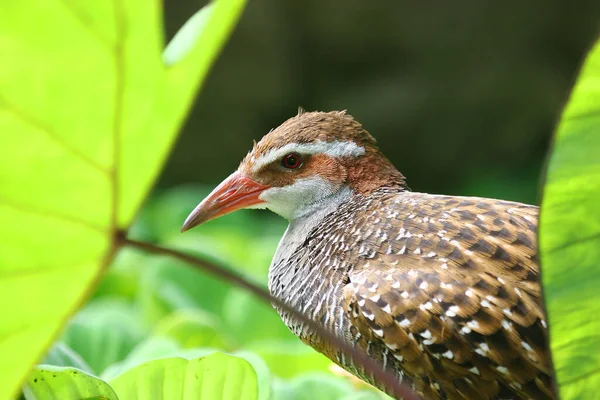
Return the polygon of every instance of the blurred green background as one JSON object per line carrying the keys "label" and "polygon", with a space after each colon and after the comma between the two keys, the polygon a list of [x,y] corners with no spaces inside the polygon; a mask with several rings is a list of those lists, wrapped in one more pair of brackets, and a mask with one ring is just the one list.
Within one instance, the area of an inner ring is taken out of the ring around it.
{"label": "blurred green background", "polygon": [[[538,203],[538,179],[555,122],[575,77],[579,63],[599,31],[600,1],[464,1],[438,2],[334,0],[283,1],[279,0],[249,1],[239,24],[209,76],[162,176],[159,186],[165,188],[181,183],[217,183],[234,169],[256,139],[295,114],[298,105],[310,110],[346,109],[376,137],[385,153],[406,176],[412,190],[439,193],[489,196]],[[172,35],[203,1],[195,0],[166,0],[167,35]]]}
{"label": "blurred green background", "polygon": [[[553,129],[583,57],[599,31],[600,2],[533,1],[527,2],[448,2],[433,4],[403,1],[312,0],[302,1],[261,0],[249,2],[240,23],[211,72],[156,187],[130,231],[132,237],[178,248],[219,262],[266,286],[269,262],[286,223],[268,212],[242,211],[211,222],[183,235],[178,231],[187,214],[217,183],[235,169],[255,140],[296,113],[298,105],[310,110],[346,109],[376,137],[383,151],[408,178],[409,185],[414,191],[495,197],[537,204],[540,177]],[[381,397],[371,392],[357,391],[348,377],[333,378],[330,362],[292,337],[273,309],[243,291],[169,258],[150,256],[127,248],[120,252],[85,307],[76,314],[45,361],[59,365],[75,365],[108,380],[131,366],[156,357],[220,349],[249,357],[262,381],[261,398],[279,399],[368,399]],[[168,39],[205,1],[165,0]]]}

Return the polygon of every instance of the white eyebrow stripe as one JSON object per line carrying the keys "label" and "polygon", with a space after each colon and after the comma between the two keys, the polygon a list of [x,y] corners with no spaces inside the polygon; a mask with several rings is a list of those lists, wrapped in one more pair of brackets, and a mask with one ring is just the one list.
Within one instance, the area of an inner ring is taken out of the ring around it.
{"label": "white eyebrow stripe", "polygon": [[334,157],[356,157],[365,154],[364,148],[351,141],[336,141],[332,142],[316,141],[312,143],[290,143],[278,149],[271,150],[261,157],[256,160],[252,168],[254,173],[264,166],[269,164],[289,153],[294,152],[302,154],[325,154]]}

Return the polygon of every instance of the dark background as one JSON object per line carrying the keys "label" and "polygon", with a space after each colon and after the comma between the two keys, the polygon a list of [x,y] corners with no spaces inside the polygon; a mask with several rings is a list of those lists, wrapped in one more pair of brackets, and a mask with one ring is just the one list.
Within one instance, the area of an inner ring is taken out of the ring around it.
{"label": "dark background", "polygon": [[[205,83],[159,183],[160,188],[186,183],[215,184],[234,170],[253,142],[297,112],[299,104],[308,110],[346,109],[377,138],[382,150],[407,177],[410,186],[414,191],[498,197],[538,204],[540,177],[554,127],[583,57],[599,31],[600,1],[517,1],[430,2],[345,0],[250,0],[235,31]],[[206,1],[192,0],[165,0],[167,39]]]}

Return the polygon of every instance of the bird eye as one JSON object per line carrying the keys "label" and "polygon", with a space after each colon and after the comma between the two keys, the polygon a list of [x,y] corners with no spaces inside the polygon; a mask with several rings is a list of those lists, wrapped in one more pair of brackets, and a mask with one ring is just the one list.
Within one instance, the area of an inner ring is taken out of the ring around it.
{"label": "bird eye", "polygon": [[284,168],[289,169],[295,169],[301,166],[302,164],[302,157],[300,154],[296,153],[289,153],[282,158],[281,164]]}

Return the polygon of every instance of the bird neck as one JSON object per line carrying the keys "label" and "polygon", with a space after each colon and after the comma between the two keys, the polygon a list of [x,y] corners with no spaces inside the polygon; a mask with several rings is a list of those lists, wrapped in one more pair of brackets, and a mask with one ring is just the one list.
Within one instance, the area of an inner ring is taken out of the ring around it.
{"label": "bird neck", "polygon": [[348,174],[347,179],[353,191],[358,194],[367,195],[382,187],[407,189],[405,177],[396,168],[376,147],[366,147],[366,154],[362,157],[356,159],[348,160],[345,166]]}
{"label": "bird neck", "polygon": [[324,218],[331,214],[343,204],[349,201],[355,194],[353,190],[349,187],[344,187],[327,197],[320,200],[319,202],[315,203],[300,216],[290,221],[287,229],[279,243],[278,247],[272,261],[271,270],[278,265],[285,264],[285,262],[297,248],[302,245],[312,230],[320,224]]}

